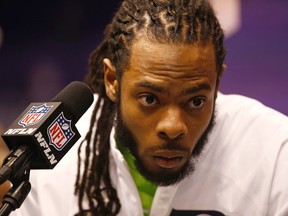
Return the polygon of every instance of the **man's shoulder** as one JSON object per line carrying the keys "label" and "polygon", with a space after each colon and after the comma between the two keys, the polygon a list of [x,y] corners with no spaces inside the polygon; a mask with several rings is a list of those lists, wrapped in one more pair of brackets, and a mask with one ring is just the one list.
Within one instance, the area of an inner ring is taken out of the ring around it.
{"label": "man's shoulder", "polygon": [[215,126],[210,138],[211,143],[217,143],[217,149],[222,147],[226,150],[228,149],[238,155],[241,152],[251,151],[251,149],[255,149],[255,155],[267,154],[268,152],[280,150],[282,145],[288,142],[288,117],[277,111],[264,105],[258,101],[244,96],[236,95],[226,95],[220,94],[217,99],[216,110]]}
{"label": "man's shoulder", "polygon": [[[282,206],[286,205],[287,193],[279,193],[287,190],[287,184],[283,183],[287,180],[287,170],[288,142],[288,121],[286,116],[262,104],[256,100],[244,96],[236,95],[226,95],[220,94],[217,99],[215,119],[215,126],[211,133],[205,148],[202,154],[198,159],[194,173],[181,182],[175,196],[180,199],[174,199],[174,209],[199,209],[199,206],[205,206],[206,209],[222,212],[224,215],[231,214],[231,208],[235,212],[243,213],[243,215],[255,215],[255,211],[260,215],[264,215],[268,208],[267,201]],[[190,199],[197,193],[197,199]]]}
{"label": "man's shoulder", "polygon": [[221,121],[238,122],[239,126],[247,124],[252,126],[251,123],[257,124],[257,122],[263,126],[272,127],[274,126],[281,127],[288,129],[288,117],[276,110],[271,108],[252,98],[240,95],[232,94],[229,95],[220,93],[217,99],[216,104],[216,113],[219,118],[217,119]]}

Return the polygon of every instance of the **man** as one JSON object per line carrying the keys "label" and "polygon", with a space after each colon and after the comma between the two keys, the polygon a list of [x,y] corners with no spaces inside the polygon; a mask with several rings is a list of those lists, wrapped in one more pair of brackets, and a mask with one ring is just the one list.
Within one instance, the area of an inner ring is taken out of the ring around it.
{"label": "man", "polygon": [[[86,134],[79,148],[79,159],[77,168],[75,147],[53,171],[31,173],[32,191],[20,209],[15,211],[13,215],[122,215],[126,216],[155,215],[212,215],[216,216],[225,215],[281,216],[288,215],[288,159],[288,119],[283,115],[266,107],[251,99],[234,95],[223,95],[218,92],[219,84],[225,67],[223,63],[225,55],[223,44],[223,32],[209,4],[203,0],[137,0],[126,0],[121,5],[112,22],[107,28],[104,41],[91,55],[90,70],[85,80],[95,93],[96,103],[83,117],[78,124],[81,134]],[[73,193],[76,175],[75,196]]]}

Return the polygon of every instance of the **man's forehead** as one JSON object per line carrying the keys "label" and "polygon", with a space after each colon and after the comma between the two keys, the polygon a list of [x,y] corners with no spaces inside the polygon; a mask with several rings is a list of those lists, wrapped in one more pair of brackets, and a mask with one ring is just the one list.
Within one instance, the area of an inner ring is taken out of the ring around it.
{"label": "man's forehead", "polygon": [[[197,85],[200,83],[204,84],[209,87],[208,89],[214,89],[213,87],[216,81],[217,74],[216,70],[215,55],[213,47],[211,43],[206,45],[200,44],[176,44],[159,43],[147,40],[138,40],[133,46],[131,54],[130,63],[129,67],[124,74],[125,81],[131,84],[134,83],[140,82],[142,87],[151,87],[153,83],[154,90],[158,90],[159,86],[165,88],[160,92],[164,92],[168,85],[175,85],[179,88],[186,84],[185,88]],[[188,92],[195,91],[195,89],[185,90],[185,94]],[[200,89],[205,89],[201,87]]]}
{"label": "man's forehead", "polygon": [[171,65],[177,67],[192,65],[197,62],[208,62],[216,66],[215,54],[214,49],[212,42],[208,42],[204,44],[199,42],[192,44],[183,43],[179,44],[175,44],[152,41],[148,39],[143,39],[135,41],[132,46],[131,51],[130,62],[130,66],[136,66],[141,64],[145,67],[149,67],[150,64],[154,66],[165,64]]}
{"label": "man's forehead", "polygon": [[[206,42],[205,43],[200,41],[196,42],[190,44],[185,42],[181,43],[177,43],[165,42],[154,40],[149,39],[146,37],[141,37],[136,40],[133,43],[131,47],[131,56],[139,55],[142,56],[147,53],[152,55],[148,56],[152,56],[157,49],[160,53],[165,50],[169,50],[175,52],[182,53],[190,50],[191,51],[195,51],[200,52],[204,54],[211,51],[212,49],[214,53],[214,46],[211,40],[210,40]],[[165,53],[166,55],[170,53]]]}

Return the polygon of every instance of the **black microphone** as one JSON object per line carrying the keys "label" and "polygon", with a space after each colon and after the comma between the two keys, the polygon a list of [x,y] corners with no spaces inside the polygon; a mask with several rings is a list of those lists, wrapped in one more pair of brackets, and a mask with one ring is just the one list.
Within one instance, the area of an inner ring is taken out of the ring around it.
{"label": "black microphone", "polygon": [[87,85],[81,82],[75,81],[68,85],[49,102],[37,103],[31,103],[11,125],[2,136],[6,144],[11,151],[9,155],[4,159],[2,167],[0,169],[0,184],[7,180],[12,180],[22,175],[26,170],[33,169],[53,169],[63,157],[76,142],[81,137],[75,125],[76,123],[94,101],[93,94]]}

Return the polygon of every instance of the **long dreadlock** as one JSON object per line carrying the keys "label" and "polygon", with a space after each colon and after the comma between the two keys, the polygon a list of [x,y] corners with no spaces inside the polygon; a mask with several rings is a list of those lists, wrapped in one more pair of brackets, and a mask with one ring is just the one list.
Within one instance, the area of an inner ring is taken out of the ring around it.
{"label": "long dreadlock", "polygon": [[[90,68],[85,81],[98,96],[98,98],[91,119],[89,131],[86,136],[79,149],[78,171],[75,191],[78,195],[79,215],[85,215],[88,211],[94,215],[115,215],[120,211],[121,205],[115,189],[111,183],[109,171],[110,133],[113,126],[114,112],[114,103],[106,96],[103,78],[103,58],[109,58],[116,68],[116,78],[120,84],[122,74],[129,65],[129,60],[132,44],[139,32],[144,33],[156,41],[175,44],[183,43],[188,44],[192,44],[200,41],[204,43],[211,39],[214,46],[216,61],[216,70],[219,76],[222,70],[222,66],[225,56],[225,50],[223,46],[223,41],[224,37],[223,32],[211,7],[206,0],[124,0],[115,15],[112,21],[106,28],[104,40],[94,51],[91,55],[89,64]],[[85,144],[84,169],[81,169],[80,151],[82,144]],[[88,200],[89,208],[84,211],[83,204],[84,198]]]}

